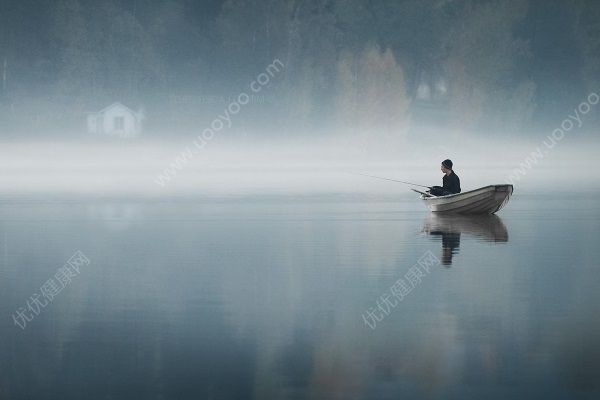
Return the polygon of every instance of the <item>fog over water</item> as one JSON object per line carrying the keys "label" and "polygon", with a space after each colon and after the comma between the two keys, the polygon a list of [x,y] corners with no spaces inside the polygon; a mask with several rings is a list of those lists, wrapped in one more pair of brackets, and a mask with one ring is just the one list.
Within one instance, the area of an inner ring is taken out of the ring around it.
{"label": "fog over water", "polygon": [[[600,246],[600,182],[597,177],[600,148],[600,2],[593,0],[52,0],[2,0],[0,12],[0,400],[215,399],[600,399]],[[495,184],[513,184],[440,199],[425,199],[409,189],[442,184],[441,161],[450,158],[463,192]],[[512,193],[507,204],[493,216],[431,212],[422,203],[451,203],[459,210],[493,210]]]}
{"label": "fog over water", "polygon": [[[456,172],[461,178],[464,191],[488,184],[512,182],[519,191],[557,191],[598,188],[595,176],[595,158],[600,147],[595,140],[576,138],[574,133],[548,150],[541,141],[508,141],[474,138],[446,141],[443,135],[432,141],[412,140],[385,147],[380,143],[365,143],[344,139],[245,141],[241,144],[216,139],[171,170],[169,178],[157,179],[182,151],[193,146],[190,141],[181,140],[167,142],[148,140],[122,143],[111,141],[52,141],[5,142],[0,149],[0,163],[3,173],[0,179],[0,188],[4,194],[21,195],[46,193],[103,196],[150,196],[274,194],[281,193],[305,194],[324,193],[401,193],[410,187],[398,183],[357,175],[362,173],[426,185],[437,185],[441,183],[440,161],[450,156],[454,159]],[[542,149],[541,157],[531,158],[536,149]]]}

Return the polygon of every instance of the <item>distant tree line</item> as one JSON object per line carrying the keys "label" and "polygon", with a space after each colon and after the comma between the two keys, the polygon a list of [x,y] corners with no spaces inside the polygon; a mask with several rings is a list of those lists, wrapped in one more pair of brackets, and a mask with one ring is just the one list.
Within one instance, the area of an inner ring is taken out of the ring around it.
{"label": "distant tree line", "polygon": [[590,92],[600,90],[600,2],[590,0],[332,0],[54,0],[6,0],[0,11],[0,129],[26,128],[41,132],[50,127],[76,127],[83,112],[115,100],[147,108],[150,123],[163,130],[159,122],[210,118],[205,103],[180,106],[168,100],[238,93],[277,57],[286,67],[264,94],[268,100],[240,116],[248,126],[263,128],[285,121],[300,130],[345,129],[356,132],[405,132],[414,120],[417,107],[428,107],[445,116],[444,125],[467,129],[496,129],[514,132],[559,121]]}

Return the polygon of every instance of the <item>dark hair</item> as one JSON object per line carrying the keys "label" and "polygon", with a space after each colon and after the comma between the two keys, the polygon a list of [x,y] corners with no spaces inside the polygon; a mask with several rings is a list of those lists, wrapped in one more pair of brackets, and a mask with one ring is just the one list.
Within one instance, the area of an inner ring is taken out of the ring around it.
{"label": "dark hair", "polygon": [[443,165],[448,169],[452,170],[453,164],[451,160],[449,159],[447,159],[443,161],[442,164]]}

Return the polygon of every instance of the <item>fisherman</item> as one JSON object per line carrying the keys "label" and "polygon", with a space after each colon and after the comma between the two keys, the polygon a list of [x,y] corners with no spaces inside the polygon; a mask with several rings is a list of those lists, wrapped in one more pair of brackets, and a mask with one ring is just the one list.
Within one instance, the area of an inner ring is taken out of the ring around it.
{"label": "fisherman", "polygon": [[434,186],[430,189],[429,193],[435,196],[439,196],[460,193],[461,191],[460,184],[460,180],[458,176],[454,173],[453,169],[453,162],[449,159],[445,159],[441,164],[441,170],[444,174],[443,179],[443,186]]}

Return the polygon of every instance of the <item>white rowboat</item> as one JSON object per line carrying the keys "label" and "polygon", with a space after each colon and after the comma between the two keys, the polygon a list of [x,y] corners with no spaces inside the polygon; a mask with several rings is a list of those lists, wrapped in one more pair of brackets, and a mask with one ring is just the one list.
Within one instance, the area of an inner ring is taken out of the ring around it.
{"label": "white rowboat", "polygon": [[426,206],[431,212],[440,213],[471,214],[492,214],[504,207],[509,200],[513,192],[513,185],[507,184],[502,184],[498,185],[491,185],[461,193],[443,196],[433,196],[420,192],[422,194],[421,198]]}

